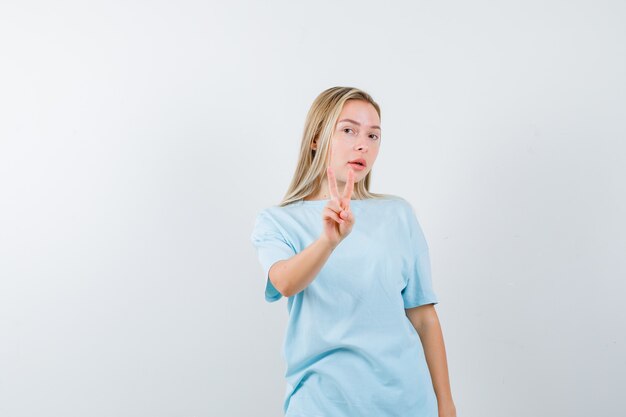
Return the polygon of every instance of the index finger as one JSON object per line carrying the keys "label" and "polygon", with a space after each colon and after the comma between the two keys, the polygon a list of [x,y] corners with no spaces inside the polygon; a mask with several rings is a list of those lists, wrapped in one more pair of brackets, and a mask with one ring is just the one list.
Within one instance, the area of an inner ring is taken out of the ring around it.
{"label": "index finger", "polygon": [[329,165],[327,168],[327,174],[329,191],[332,199],[339,200],[339,196],[337,184],[335,176],[333,171],[331,167]]}

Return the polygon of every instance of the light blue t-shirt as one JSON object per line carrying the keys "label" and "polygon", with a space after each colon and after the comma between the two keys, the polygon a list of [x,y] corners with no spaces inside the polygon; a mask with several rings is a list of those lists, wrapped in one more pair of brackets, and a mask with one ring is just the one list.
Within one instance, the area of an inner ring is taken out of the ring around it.
{"label": "light blue t-shirt", "polygon": [[[382,199],[351,200],[350,207],[356,219],[351,232],[336,248],[315,278],[304,290],[286,299],[289,316],[282,352],[287,364],[285,376],[287,381],[283,410],[286,417],[438,417],[437,400],[419,336],[403,309],[438,302],[432,286],[428,245],[411,204],[399,196]],[[275,206],[263,209],[258,213],[251,238],[264,271],[265,299],[271,303],[283,297],[274,287],[268,277],[269,268],[278,260],[287,259],[302,251],[320,236],[323,230],[321,213],[328,200],[306,201],[302,200],[283,207]]]}

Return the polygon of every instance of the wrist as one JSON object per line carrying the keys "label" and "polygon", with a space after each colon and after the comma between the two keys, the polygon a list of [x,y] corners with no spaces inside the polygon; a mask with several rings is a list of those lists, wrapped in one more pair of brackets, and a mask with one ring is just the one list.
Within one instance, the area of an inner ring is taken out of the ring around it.
{"label": "wrist", "polygon": [[450,399],[439,400],[438,398],[438,408],[441,409],[449,410],[453,410],[456,408],[452,399],[453,398],[448,398]]}
{"label": "wrist", "polygon": [[325,235],[321,235],[317,240],[320,245],[326,249],[330,251],[332,251],[336,248],[337,244],[332,243]]}

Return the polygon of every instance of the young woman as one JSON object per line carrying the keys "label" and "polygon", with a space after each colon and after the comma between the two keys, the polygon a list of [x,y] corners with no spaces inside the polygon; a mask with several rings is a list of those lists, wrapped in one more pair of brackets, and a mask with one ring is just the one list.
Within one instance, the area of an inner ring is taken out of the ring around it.
{"label": "young woman", "polygon": [[401,197],[369,192],[371,172],[381,146],[380,107],[369,94],[355,87],[333,87],[322,92],[314,101],[306,119],[297,169],[284,199],[279,205],[266,208],[258,213],[251,239],[263,268],[266,300],[272,302],[287,296],[289,319],[283,350],[287,365],[286,375],[287,383],[283,409],[286,417],[455,417],[456,413],[451,395],[443,337],[434,304],[438,303],[431,281],[428,245],[411,204]]}

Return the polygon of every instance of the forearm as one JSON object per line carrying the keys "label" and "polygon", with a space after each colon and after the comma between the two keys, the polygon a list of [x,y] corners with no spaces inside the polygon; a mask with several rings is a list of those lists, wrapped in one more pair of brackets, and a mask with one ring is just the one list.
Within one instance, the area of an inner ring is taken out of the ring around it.
{"label": "forearm", "polygon": [[444,404],[449,405],[453,404],[450,386],[445,347],[441,327],[439,321],[435,315],[435,318],[425,323],[417,330],[422,342],[424,352],[431,376],[434,390],[440,407]]}
{"label": "forearm", "polygon": [[301,291],[309,285],[315,278],[330,256],[335,247],[324,238],[320,237],[303,250],[290,258],[286,260],[282,260],[273,264],[269,271],[269,276],[272,283],[277,290],[284,296],[291,296]]}

